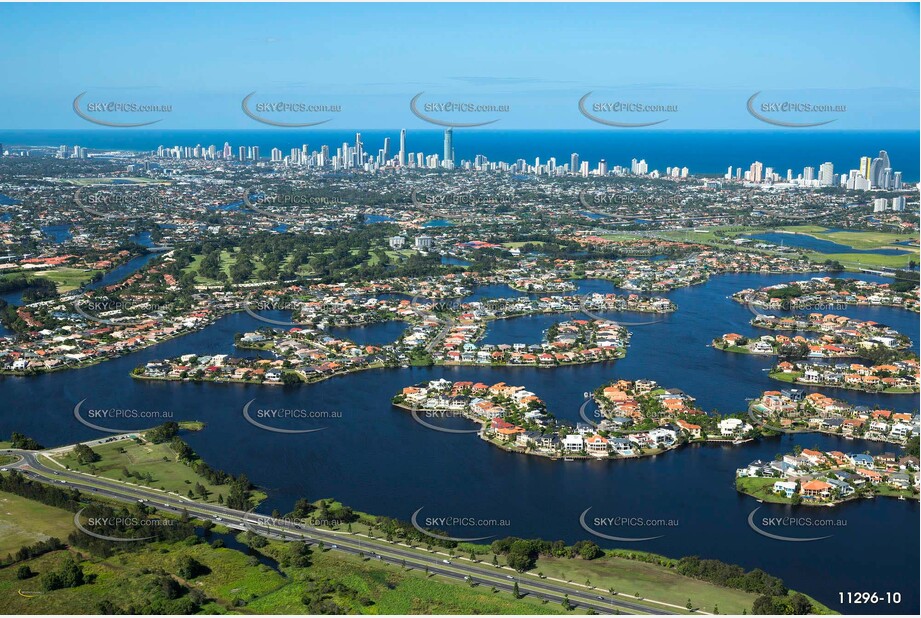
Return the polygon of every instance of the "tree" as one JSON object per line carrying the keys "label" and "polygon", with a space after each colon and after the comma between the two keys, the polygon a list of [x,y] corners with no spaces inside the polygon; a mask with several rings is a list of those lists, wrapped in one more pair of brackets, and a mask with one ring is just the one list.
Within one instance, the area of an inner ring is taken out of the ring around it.
{"label": "tree", "polygon": [[184,555],[179,558],[177,566],[177,574],[184,579],[192,579],[207,572],[207,568],[195,559],[188,555]]}
{"label": "tree", "polygon": [[17,579],[22,580],[28,579],[34,576],[34,573],[28,565],[21,565],[17,571]]}
{"label": "tree", "polygon": [[812,613],[813,605],[806,596],[800,593],[795,593],[791,596],[789,604],[793,614],[798,615],[806,615]]}
{"label": "tree", "polygon": [[513,590],[512,592],[513,596],[517,599],[521,598],[521,596],[518,583],[519,582],[515,581],[513,586]]}
{"label": "tree", "polygon": [[921,437],[917,436],[912,436],[907,442],[905,448],[906,455],[910,456],[919,457],[921,454],[921,448],[919,448],[919,440],[921,440]]}
{"label": "tree", "polygon": [[78,462],[84,465],[100,461],[100,455],[87,445],[81,443],[76,445],[72,451],[76,457]]}
{"label": "tree", "polygon": [[61,565],[58,570],[49,572],[42,577],[42,582],[43,588],[47,591],[80,586],[86,581],[82,569],[71,556],[67,556]]}
{"label": "tree", "polygon": [[510,545],[506,559],[507,565],[519,572],[524,572],[534,567],[538,556],[538,552],[537,543],[521,539],[516,539]]}

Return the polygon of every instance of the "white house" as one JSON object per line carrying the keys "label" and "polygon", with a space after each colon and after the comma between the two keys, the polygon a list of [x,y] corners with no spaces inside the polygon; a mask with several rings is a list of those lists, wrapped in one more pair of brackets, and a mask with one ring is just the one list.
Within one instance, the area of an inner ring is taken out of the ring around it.
{"label": "white house", "polygon": [[744,434],[752,429],[752,427],[740,419],[734,418],[729,418],[719,421],[718,425],[720,432],[723,437],[730,437]]}
{"label": "white house", "polygon": [[773,486],[773,491],[776,493],[780,493],[784,494],[788,498],[792,498],[792,497],[796,491],[797,483],[790,481],[776,481]]}
{"label": "white house", "polygon": [[584,440],[582,436],[578,434],[568,434],[563,438],[562,443],[564,450],[568,452],[579,452],[584,450]]}

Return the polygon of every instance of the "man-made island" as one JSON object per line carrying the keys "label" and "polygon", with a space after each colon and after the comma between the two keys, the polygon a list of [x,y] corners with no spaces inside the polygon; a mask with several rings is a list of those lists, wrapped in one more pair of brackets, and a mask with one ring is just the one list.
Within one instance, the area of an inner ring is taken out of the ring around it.
{"label": "man-made island", "polygon": [[[478,383],[441,379],[405,388],[392,399],[396,407],[409,411],[426,425],[438,429],[437,418],[462,417],[479,424],[478,436],[506,450],[556,459],[633,458],[658,454],[691,442],[741,442],[759,434],[754,427],[738,416],[708,415],[694,405],[694,398],[677,389],[664,389],[652,380],[618,380],[601,387],[586,399],[580,411],[586,422],[573,424],[558,421],[546,408],[546,404],[534,393],[520,386]],[[585,410],[593,403],[597,409],[593,414],[599,422],[592,421]]]}
{"label": "man-made island", "polygon": [[755,461],[736,471],[736,487],[738,491],[767,502],[824,506],[832,506],[850,500],[880,496],[917,499],[919,490],[919,460],[917,456],[886,453],[875,456],[863,453],[844,453],[840,451],[822,452],[818,450],[797,448],[794,452],[780,455],[772,462]]}

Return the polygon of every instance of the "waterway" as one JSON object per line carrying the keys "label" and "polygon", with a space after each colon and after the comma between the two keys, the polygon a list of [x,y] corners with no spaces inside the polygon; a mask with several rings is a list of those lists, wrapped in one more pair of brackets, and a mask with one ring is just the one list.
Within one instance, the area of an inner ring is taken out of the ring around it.
{"label": "waterway", "polygon": [[862,250],[828,240],[816,238],[805,234],[795,234],[775,232],[769,232],[744,236],[747,238],[772,244],[799,248],[826,254],[854,253],[858,254],[899,255],[904,255],[910,252],[899,249],[878,249]]}
{"label": "waterway", "polygon": [[[577,422],[584,392],[616,378],[650,378],[693,395],[704,410],[744,411],[747,399],[783,385],[766,377],[770,358],[724,353],[707,346],[722,333],[760,334],[748,324],[753,313],[728,298],[736,290],[807,278],[803,275],[718,275],[705,284],[668,292],[679,311],[661,316],[623,313],[609,315],[624,321],[662,320],[652,325],[635,326],[627,357],[616,362],[552,369],[527,368],[443,367],[372,370],[299,387],[133,381],[127,373],[147,361],[186,353],[235,354],[232,335],[266,325],[245,313],[227,316],[205,330],[90,368],[28,378],[0,377],[0,394],[6,405],[0,413],[0,436],[19,430],[50,446],[100,436],[74,419],[74,404],[85,399],[84,407],[113,407],[171,411],[176,419],[204,420],[207,429],[185,436],[194,449],[214,467],[246,475],[270,494],[261,511],[289,511],[296,499],[334,497],[362,511],[408,519],[421,506],[425,517],[453,516],[510,521],[504,527],[448,529],[457,536],[513,535],[573,541],[589,537],[606,547],[619,546],[674,556],[697,555],[766,570],[841,612],[911,613],[918,607],[918,502],[879,498],[826,509],[761,504],[734,491],[734,470],[756,459],[768,460],[797,446],[852,452],[896,450],[894,446],[816,434],[789,436],[738,446],[695,446],[644,460],[573,462],[554,461],[504,452],[469,434],[449,434],[428,429],[388,403],[403,386],[441,377],[523,385],[543,398],[554,415]],[[286,435],[263,430],[246,423],[241,410],[250,399],[256,407],[341,412],[341,418],[309,419],[283,427],[326,427],[317,433]],[[538,342],[545,327],[568,316],[543,316],[491,322],[486,338],[495,342]],[[661,537],[644,542],[615,542],[593,537],[579,526],[579,515],[591,506],[588,523],[598,516],[672,520],[675,526],[594,526],[599,532],[617,537]],[[910,335],[917,351],[918,315],[886,307],[850,307],[837,313],[884,322]],[[843,390],[825,390],[830,395],[856,403],[899,411],[917,411],[917,396],[882,396]],[[841,606],[837,593],[851,591],[901,592],[902,605]],[[399,335],[402,323],[338,330],[335,334],[376,342]],[[791,515],[837,520],[834,526],[769,526],[761,518]],[[789,537],[830,537],[812,542],[784,542],[762,536],[750,528],[747,518],[756,509],[754,520],[765,531]],[[504,285],[476,289],[470,298],[516,295]],[[616,290],[608,281],[579,281],[580,292]],[[144,421],[121,420],[110,424],[125,430],[143,428]],[[440,420],[450,427],[471,428],[465,420]],[[285,313],[268,312],[268,318],[287,320]]]}

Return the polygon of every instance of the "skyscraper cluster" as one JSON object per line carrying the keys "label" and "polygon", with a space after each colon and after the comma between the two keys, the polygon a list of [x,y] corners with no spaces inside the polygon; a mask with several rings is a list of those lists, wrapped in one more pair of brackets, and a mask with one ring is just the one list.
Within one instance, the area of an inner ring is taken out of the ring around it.
{"label": "skyscraper cluster", "polygon": [[819,166],[817,176],[815,167],[808,166],[804,168],[802,173],[794,178],[792,169],[788,169],[785,179],[771,167],[766,167],[759,161],[754,161],[743,175],[742,168],[736,168],[734,173],[731,165],[723,178],[730,180],[744,181],[759,184],[773,184],[784,182],[798,186],[813,187],[839,187],[851,190],[902,190],[902,173],[898,171],[893,172],[887,151],[881,150],[878,157],[861,157],[859,169],[852,169],[846,176],[835,173],[833,162],[824,162]]}
{"label": "skyscraper cluster", "polygon": [[[616,165],[612,167],[605,159],[600,159],[594,168],[577,153],[572,153],[568,162],[558,165],[555,156],[543,161],[537,156],[531,165],[522,158],[513,162],[491,161],[484,155],[477,155],[471,160],[456,160],[453,127],[444,130],[442,153],[407,152],[407,134],[404,128],[399,135],[399,148],[395,154],[392,150],[391,138],[386,137],[376,155],[366,152],[361,133],[356,133],[354,143],[343,142],[333,153],[328,145],[324,145],[318,150],[311,151],[308,144],[289,149],[287,156],[280,148],[271,148],[269,163],[287,166],[327,169],[334,171],[349,170],[375,171],[388,168],[427,169],[459,169],[481,171],[498,171],[551,176],[578,175],[583,177],[612,175],[617,176],[635,175],[657,178],[687,179],[689,175],[688,167],[668,166],[663,174],[656,169],[650,170],[645,159],[633,159],[629,168]],[[203,147],[199,144],[193,147],[186,146],[158,147],[155,155],[160,158],[183,159],[224,160],[251,164],[264,163],[258,146],[238,146],[234,157],[234,148],[226,141],[221,149],[214,146]]]}
{"label": "skyscraper cluster", "polygon": [[846,188],[858,190],[870,190],[874,189],[885,190],[898,190],[902,188],[902,175],[900,171],[893,172],[888,153],[882,149],[877,157],[861,157],[859,168],[851,170],[843,183]]}

